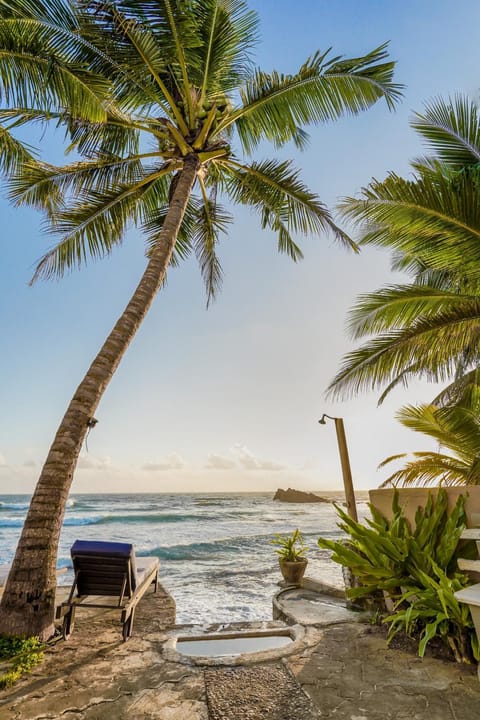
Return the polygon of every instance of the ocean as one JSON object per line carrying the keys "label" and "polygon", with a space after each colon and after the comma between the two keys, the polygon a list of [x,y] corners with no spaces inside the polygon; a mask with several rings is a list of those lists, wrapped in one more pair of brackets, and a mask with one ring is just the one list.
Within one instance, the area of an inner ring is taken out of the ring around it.
{"label": "ocean", "polygon": [[[69,550],[75,539],[89,539],[133,542],[137,555],[155,555],[161,559],[160,579],[177,603],[177,623],[224,622],[266,620],[272,619],[272,597],[281,578],[274,549],[270,542],[275,533],[287,533],[299,527],[309,548],[307,574],[333,585],[342,586],[342,569],[330,560],[328,552],[319,549],[316,543],[319,536],[334,538],[342,536],[336,525],[336,510],[331,503],[292,504],[273,501],[273,493],[223,494],[108,494],[74,495],[69,498],[59,549],[58,568],[71,567]],[[23,495],[0,495],[0,565],[12,560],[28,506],[29,498]],[[59,576],[59,582],[66,585],[72,581],[71,570]],[[363,500],[358,507],[360,516],[366,516],[367,506]],[[333,497],[341,501],[340,493],[329,493]]]}

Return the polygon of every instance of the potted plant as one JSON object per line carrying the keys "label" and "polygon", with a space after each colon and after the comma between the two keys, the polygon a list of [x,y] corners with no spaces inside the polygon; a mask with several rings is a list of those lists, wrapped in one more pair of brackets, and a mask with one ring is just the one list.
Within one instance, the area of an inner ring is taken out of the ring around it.
{"label": "potted plant", "polygon": [[307,567],[308,561],[304,554],[309,548],[303,544],[303,538],[298,528],[291,534],[284,535],[276,533],[274,539],[270,542],[278,547],[275,551],[279,557],[279,563],[282,574],[287,584],[299,585]]}

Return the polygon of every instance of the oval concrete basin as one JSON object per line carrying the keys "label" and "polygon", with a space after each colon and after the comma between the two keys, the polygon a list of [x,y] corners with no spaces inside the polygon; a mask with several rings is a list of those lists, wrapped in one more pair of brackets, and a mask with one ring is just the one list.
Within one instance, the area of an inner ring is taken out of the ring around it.
{"label": "oval concrete basin", "polygon": [[163,642],[162,653],[166,660],[191,665],[240,665],[279,659],[286,655],[303,651],[311,639],[306,637],[305,628],[299,625],[288,626],[281,622],[253,622],[251,623],[233,623],[221,628],[217,625],[189,626],[171,631],[167,640]]}
{"label": "oval concrete basin", "polygon": [[282,633],[255,635],[250,636],[244,633],[221,636],[202,636],[194,638],[178,638],[176,648],[180,654],[195,657],[201,656],[206,657],[218,657],[231,656],[280,648],[285,647],[294,641],[289,634]]}

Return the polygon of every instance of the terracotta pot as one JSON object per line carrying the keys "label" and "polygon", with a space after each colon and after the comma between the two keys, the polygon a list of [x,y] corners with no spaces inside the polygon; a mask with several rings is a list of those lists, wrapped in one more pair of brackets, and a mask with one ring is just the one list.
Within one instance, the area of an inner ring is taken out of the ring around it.
{"label": "terracotta pot", "polygon": [[279,563],[282,574],[286,582],[293,585],[299,585],[304,575],[308,562],[306,559],[292,562],[284,560],[280,558]]}

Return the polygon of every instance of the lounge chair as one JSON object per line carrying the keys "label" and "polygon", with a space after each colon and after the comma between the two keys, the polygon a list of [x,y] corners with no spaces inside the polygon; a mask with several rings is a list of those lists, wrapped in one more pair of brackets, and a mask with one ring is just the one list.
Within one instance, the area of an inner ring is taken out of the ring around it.
{"label": "lounge chair", "polygon": [[[88,608],[121,608],[122,635],[125,642],[131,635],[136,605],[152,583],[155,587],[153,591],[157,591],[158,581],[159,559],[154,557],[136,557],[133,546],[127,543],[76,540],[71,549],[71,554],[75,576],[68,599],[57,607],[56,618],[63,618],[63,635],[65,639],[73,632],[75,612],[79,605]],[[91,596],[107,596],[116,600],[115,604],[90,601]]]}

